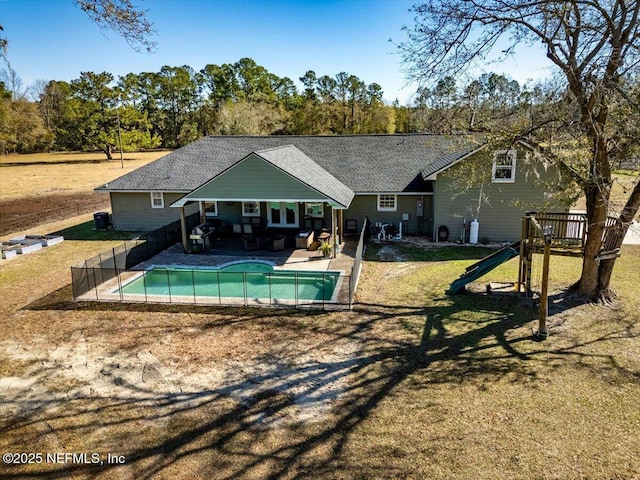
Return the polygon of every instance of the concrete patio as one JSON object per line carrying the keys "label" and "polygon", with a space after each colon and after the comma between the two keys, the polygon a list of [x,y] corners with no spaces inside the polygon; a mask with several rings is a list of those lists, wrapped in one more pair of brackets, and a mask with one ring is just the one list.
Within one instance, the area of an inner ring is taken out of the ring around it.
{"label": "concrete patio", "polygon": [[255,260],[268,262],[278,269],[317,271],[339,271],[344,275],[350,274],[353,267],[355,253],[357,246],[357,238],[347,238],[340,246],[335,258],[323,258],[319,250],[312,251],[304,249],[289,248],[281,251],[271,251],[267,249],[248,251],[242,250],[242,243],[235,239],[224,239],[216,242],[214,246],[205,252],[185,254],[180,244],[175,245],[146,261],[141,263],[133,269],[138,270],[143,270],[153,266],[169,266],[173,267],[182,266],[214,267],[240,261]]}

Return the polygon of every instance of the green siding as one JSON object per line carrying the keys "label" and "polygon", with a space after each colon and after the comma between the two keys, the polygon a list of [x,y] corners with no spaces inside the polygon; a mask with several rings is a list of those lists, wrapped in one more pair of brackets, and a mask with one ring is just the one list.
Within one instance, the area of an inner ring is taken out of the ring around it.
{"label": "green siding", "polygon": [[308,201],[319,200],[326,200],[326,197],[256,156],[251,155],[214,179],[200,187],[190,194],[190,198],[198,198],[248,200],[252,199],[261,200],[288,201],[304,200]]}
{"label": "green siding", "polygon": [[[123,192],[111,192],[111,196],[112,215],[115,230],[147,232],[157,229],[172,222],[180,219],[180,208],[173,208],[169,206],[180,198],[185,194],[177,193],[164,193],[164,208],[151,208],[150,192],[131,193]],[[185,206],[185,213],[187,216],[198,211],[200,206],[196,203]]]}
{"label": "green siding", "polygon": [[[398,206],[397,211],[377,211],[377,195],[361,195],[357,194],[354,198],[350,206],[344,213],[344,219],[356,219],[358,222],[358,228],[361,228],[363,219],[367,216],[372,223],[392,223],[397,226],[402,220],[402,213],[409,213],[409,220],[407,224],[408,231],[403,231],[403,234],[412,234],[429,235],[432,218],[432,195],[397,195],[397,202]],[[416,204],[418,200],[424,200],[423,216],[419,219],[416,214]]]}
{"label": "green siding", "polygon": [[[545,181],[553,181],[559,178],[557,170],[553,167],[547,168],[538,163],[533,165],[524,159],[524,152],[519,151],[516,163],[516,181],[512,183],[489,183],[484,185],[483,192],[489,200],[481,205],[478,216],[480,241],[486,240],[496,242],[519,240],[521,235],[521,219],[526,211],[545,208],[560,211],[567,210],[559,205],[549,206],[545,197],[546,187],[541,184]],[[465,167],[465,160],[437,176],[434,198],[435,215],[434,232],[442,225],[447,226],[449,230],[449,241],[460,241],[463,222],[467,224],[474,219],[478,203],[480,188],[471,188],[461,194],[454,181],[455,174]]]}
{"label": "green siding", "polygon": [[[242,214],[242,202],[236,201],[218,201],[218,209],[219,215],[217,218],[221,219],[225,224],[230,225],[234,223],[249,223],[253,217],[244,217]],[[267,211],[269,202],[260,202],[260,218],[262,225],[267,226]],[[324,211],[323,226],[327,228],[331,225],[331,209],[325,202]],[[305,228],[304,202],[298,203],[300,227],[301,229]]]}

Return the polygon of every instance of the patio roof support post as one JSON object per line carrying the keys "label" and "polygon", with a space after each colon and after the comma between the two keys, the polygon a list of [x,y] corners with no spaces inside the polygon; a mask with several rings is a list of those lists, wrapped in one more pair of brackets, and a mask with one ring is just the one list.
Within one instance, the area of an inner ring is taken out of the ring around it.
{"label": "patio roof support post", "polygon": [[337,243],[336,230],[336,215],[335,213],[336,211],[334,207],[331,207],[331,231],[333,247],[332,250],[332,258],[336,258]]}
{"label": "patio roof support post", "polygon": [[206,214],[204,208],[204,206],[202,201],[198,201],[199,205],[200,223],[202,224],[206,222]]}
{"label": "patio roof support post", "polygon": [[184,205],[180,208],[180,216],[181,230],[182,242],[184,253],[188,253],[188,247],[187,230]]}

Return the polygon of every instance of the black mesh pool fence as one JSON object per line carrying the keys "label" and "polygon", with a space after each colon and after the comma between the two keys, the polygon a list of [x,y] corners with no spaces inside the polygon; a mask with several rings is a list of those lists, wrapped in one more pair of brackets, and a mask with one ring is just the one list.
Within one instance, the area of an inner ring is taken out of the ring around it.
{"label": "black mesh pool fence", "polygon": [[[337,272],[289,272],[285,273],[245,272],[226,273],[214,269],[160,268],[149,271],[131,270],[137,265],[147,260],[181,240],[180,222],[176,222],[146,235],[142,238],[126,242],[87,260],[71,269],[74,299],[120,302],[134,302],[186,303],[202,305],[242,305],[314,307],[352,308],[358,283],[369,224],[364,220],[355,254],[353,266],[348,274]],[[189,231],[198,222],[197,217],[188,222]]]}

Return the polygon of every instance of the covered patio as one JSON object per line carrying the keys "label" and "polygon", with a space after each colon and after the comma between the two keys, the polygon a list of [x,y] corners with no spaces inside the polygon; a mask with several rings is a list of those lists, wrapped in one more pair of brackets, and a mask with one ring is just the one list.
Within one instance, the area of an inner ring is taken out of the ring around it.
{"label": "covered patio", "polygon": [[187,266],[202,267],[216,267],[236,262],[251,261],[262,261],[284,269],[305,271],[338,271],[345,274],[350,273],[354,263],[354,257],[358,242],[358,238],[348,238],[342,243],[338,252],[328,258],[321,256],[318,251],[310,251],[305,249],[289,248],[276,252],[268,250],[247,251],[242,249],[240,243],[232,239],[223,240],[207,251],[198,254],[184,253],[180,245],[175,245],[136,266],[135,270],[146,269],[153,265],[159,265],[181,267]]}
{"label": "covered patio", "polygon": [[[182,244],[184,252],[193,252],[195,247],[206,251],[223,241],[231,239],[243,250],[267,250],[282,251],[286,249],[304,247],[313,253],[320,243],[330,243],[332,257],[336,258],[340,246],[344,221],[343,211],[348,208],[355,193],[294,146],[290,145],[251,153],[224,171],[170,205],[180,209]],[[198,202],[201,222],[192,232],[188,230],[185,218],[185,207]],[[232,244],[226,244],[224,248],[232,248]]]}

